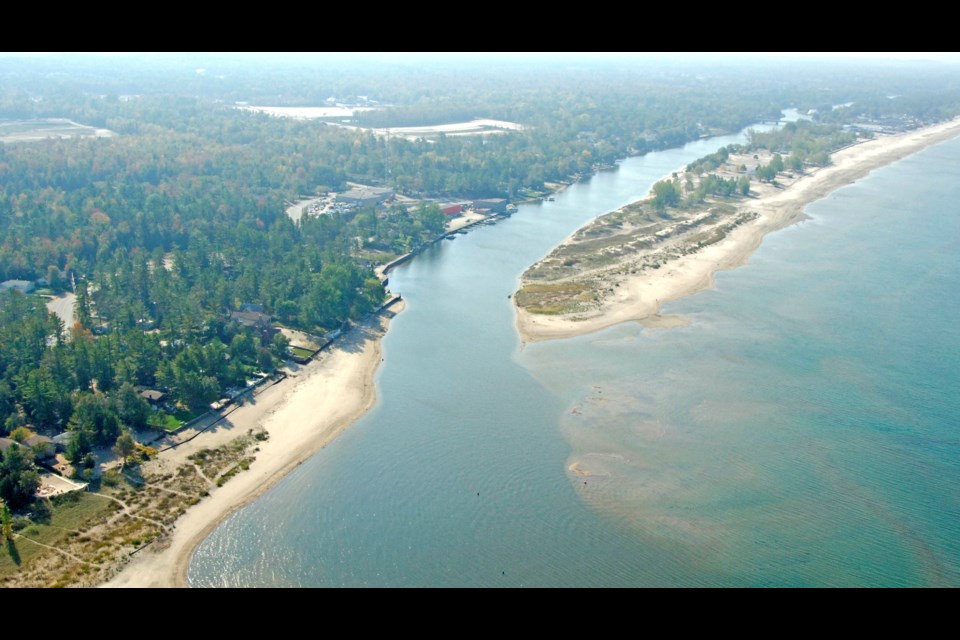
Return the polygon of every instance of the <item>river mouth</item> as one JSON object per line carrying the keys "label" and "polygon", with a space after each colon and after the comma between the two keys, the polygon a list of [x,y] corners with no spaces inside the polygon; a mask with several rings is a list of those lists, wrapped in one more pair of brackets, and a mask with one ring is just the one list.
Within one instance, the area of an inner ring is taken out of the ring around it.
{"label": "river mouth", "polygon": [[[958,584],[949,562],[957,519],[922,505],[950,503],[957,487],[934,481],[951,464],[943,426],[910,424],[912,381],[876,379],[870,335],[889,330],[850,321],[849,304],[895,303],[865,281],[826,276],[850,263],[852,250],[868,269],[881,267],[879,243],[853,249],[864,234],[844,228],[851,220],[847,189],[827,199],[843,203],[839,212],[813,213],[817,224],[795,226],[768,237],[748,266],[719,274],[714,288],[664,307],[662,329],[626,323],[588,336],[522,345],[515,329],[512,299],[519,274],[585,221],[641,196],[654,180],[734,139],[634,159],[558,194],[554,202],[522,206],[510,220],[437,245],[391,273],[391,288],[403,294],[407,306],[383,340],[384,364],[377,374],[378,404],[340,437],[212,533],[199,547],[190,566],[190,583],[202,586],[772,586]],[[943,260],[908,272],[951,274],[924,279],[926,296],[955,276],[941,251],[929,251]],[[857,192],[857,202],[881,212],[892,207],[874,203],[888,175],[863,181],[874,191]],[[895,343],[903,357],[920,347],[905,329]],[[945,190],[919,181],[920,173],[895,174],[899,185],[915,181],[936,195]],[[897,268],[883,272],[887,291],[896,291]],[[940,394],[929,389],[918,392],[942,410]],[[896,480],[908,470],[918,480],[909,487]],[[897,242],[894,230],[874,242]],[[840,358],[839,347],[856,349]]]}
{"label": "river mouth", "polygon": [[[568,402],[532,374],[514,324],[513,292],[520,273],[590,218],[642,197],[656,179],[720,147],[743,139],[742,133],[631,159],[556,194],[553,201],[522,205],[514,215],[496,225],[480,227],[452,242],[437,243],[390,273],[391,290],[402,293],[407,309],[394,319],[382,343],[384,361],[377,374],[377,403],[369,413],[253,503],[222,524],[198,547],[189,567],[189,582],[196,586],[560,586],[635,586],[640,564],[673,564],[666,549],[640,541],[634,532],[590,509],[568,480],[567,461],[572,449],[558,426]],[[645,581],[663,585],[667,574],[652,573]],[[631,548],[623,559],[612,559]]]}

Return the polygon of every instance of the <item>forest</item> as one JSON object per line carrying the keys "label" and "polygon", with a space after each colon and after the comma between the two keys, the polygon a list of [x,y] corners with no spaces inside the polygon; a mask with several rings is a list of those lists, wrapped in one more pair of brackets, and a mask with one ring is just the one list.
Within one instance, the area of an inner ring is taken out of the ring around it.
{"label": "forest", "polygon": [[[518,198],[551,182],[581,179],[618,160],[779,118],[783,108],[796,107],[814,119],[751,138],[753,144],[780,149],[786,163],[817,163],[848,138],[841,125],[885,120],[920,126],[960,114],[960,83],[952,68],[904,65],[824,68],[786,61],[738,68],[716,61],[541,57],[518,61],[423,60],[388,61],[369,59],[167,54],[161,56],[0,56],[0,121],[59,117],[115,132],[115,136],[0,143],[0,278],[37,282],[42,293],[75,292],[77,324],[67,327],[45,309],[45,298],[8,291],[0,297],[0,435],[23,441],[31,434],[74,433],[67,456],[79,468],[90,468],[93,448],[112,446],[126,430],[146,428],[153,410],[137,392],[146,388],[166,391],[177,409],[191,415],[259,372],[271,373],[286,359],[286,340],[239,324],[228,315],[246,304],[259,305],[279,324],[322,334],[364,317],[382,303],[386,291],[373,270],[379,263],[422,246],[443,232],[444,218],[436,206],[372,208],[292,220],[285,214],[286,202],[345,188],[348,181],[389,187],[412,198]],[[433,125],[487,117],[523,124],[523,130],[492,136],[441,136],[436,140],[410,140],[331,125],[333,121],[280,118],[237,108],[241,104],[313,106],[336,103],[379,105],[350,120],[360,127]],[[0,479],[0,496],[11,506],[24,504],[22,483]],[[19,458],[7,464],[0,463],[15,479],[31,470]],[[710,193],[744,188],[732,181],[704,185]]]}

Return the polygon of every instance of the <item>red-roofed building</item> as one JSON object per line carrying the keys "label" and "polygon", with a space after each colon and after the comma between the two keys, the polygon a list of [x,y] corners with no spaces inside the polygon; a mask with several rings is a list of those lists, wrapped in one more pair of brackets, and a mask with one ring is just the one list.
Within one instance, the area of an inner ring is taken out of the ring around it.
{"label": "red-roofed building", "polygon": [[445,216],[449,217],[453,217],[462,214],[463,206],[462,204],[445,203],[441,205],[441,209]]}

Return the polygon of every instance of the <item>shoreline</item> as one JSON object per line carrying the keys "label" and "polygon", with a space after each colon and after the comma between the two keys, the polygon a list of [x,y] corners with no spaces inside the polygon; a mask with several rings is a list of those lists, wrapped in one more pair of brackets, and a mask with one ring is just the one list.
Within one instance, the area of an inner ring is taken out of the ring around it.
{"label": "shoreline", "polygon": [[[960,117],[947,122],[900,134],[875,138],[838,150],[831,155],[832,164],[803,175],[782,190],[767,189],[768,193],[740,204],[738,209],[758,212],[757,218],[735,229],[722,241],[665,264],[663,268],[628,276],[621,280],[616,298],[607,302],[597,312],[560,315],[532,314],[514,303],[517,330],[521,339],[521,346],[531,342],[575,337],[592,333],[626,322],[635,321],[649,328],[683,326],[690,322],[681,316],[659,316],[662,303],[679,299],[713,287],[715,272],[744,265],[768,234],[806,219],[805,207],[838,189],[864,177],[873,170],[892,163],[932,145],[960,135]],[[558,246],[568,244],[575,233]]]}
{"label": "shoreline", "polygon": [[[316,361],[298,369],[286,382],[267,388],[255,401],[232,412],[223,427],[175,449],[166,462],[172,463],[217,440],[226,441],[260,426],[269,434],[251,466],[192,507],[176,521],[172,536],[145,549],[99,587],[188,587],[187,573],[194,551],[220,523],[273,488],[286,475],[324,447],[371,409],[376,401],[375,374],[382,359],[381,342],[391,318],[405,308],[403,302],[357,327],[339,344]],[[712,287],[715,272],[744,264],[766,234],[805,219],[804,207],[872,171],[936,143],[960,135],[960,118],[933,127],[867,141],[833,153],[833,164],[804,176],[788,187],[745,204],[761,216],[735,230],[721,242],[681,258],[654,273],[631,276],[618,299],[594,317],[579,321],[557,316],[533,316],[518,307],[516,324],[523,343],[589,334],[627,321],[638,321],[649,327],[666,327],[687,324],[683,317],[658,315],[661,304]]]}
{"label": "shoreline", "polygon": [[[220,523],[264,494],[294,469],[323,448],[373,407],[376,401],[375,374],[382,360],[381,341],[392,318],[405,308],[402,300],[390,309],[357,326],[332,349],[288,377],[293,384],[276,384],[257,396],[255,401],[231,413],[224,428],[215,430],[211,435],[220,440],[232,439],[260,426],[269,434],[247,471],[239,474],[188,510],[176,521],[172,535],[154,547],[148,547],[128,562],[111,578],[98,586],[106,588],[122,587],[145,588],[168,587],[190,587],[187,574],[194,551]],[[199,437],[177,448],[169,457],[170,464],[210,444],[210,439]]]}

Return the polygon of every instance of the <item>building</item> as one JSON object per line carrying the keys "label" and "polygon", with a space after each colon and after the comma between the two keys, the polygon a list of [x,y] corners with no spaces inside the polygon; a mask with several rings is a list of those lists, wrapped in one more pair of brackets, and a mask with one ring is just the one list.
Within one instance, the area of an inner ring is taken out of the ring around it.
{"label": "building", "polygon": [[273,335],[280,330],[273,327],[270,315],[261,312],[251,311],[231,311],[229,315],[231,319],[243,326],[252,328],[258,331],[264,339],[269,340],[273,338]]}
{"label": "building", "polygon": [[459,203],[443,203],[439,205],[441,209],[445,216],[449,217],[453,217],[461,215],[463,210],[463,205]]}
{"label": "building", "polygon": [[507,201],[503,198],[487,198],[483,199],[474,200],[473,203],[474,208],[487,210],[491,213],[503,213],[506,211]]}
{"label": "building", "polygon": [[34,290],[35,286],[33,282],[25,280],[8,280],[0,283],[0,292],[4,292],[11,289],[15,289],[25,294],[32,292]]}
{"label": "building", "polygon": [[158,390],[150,389],[145,389],[138,394],[145,400],[152,405],[161,405],[166,394]]}
{"label": "building", "polygon": [[46,460],[54,457],[56,453],[56,444],[52,438],[41,435],[34,435],[24,440],[23,445],[32,449],[37,460]]}
{"label": "building", "polygon": [[241,325],[247,327],[265,327],[271,325],[271,316],[262,312],[254,311],[230,311],[230,317]]}
{"label": "building", "polygon": [[66,449],[72,441],[75,433],[71,431],[65,431],[53,436],[52,439],[58,450],[66,450]]}
{"label": "building", "polygon": [[9,447],[18,444],[13,439],[0,437],[0,452],[5,452]]}
{"label": "building", "polygon": [[384,201],[394,196],[394,191],[388,188],[368,187],[367,186],[354,188],[339,194],[335,197],[335,201],[341,203],[354,205],[360,207],[379,204]]}

